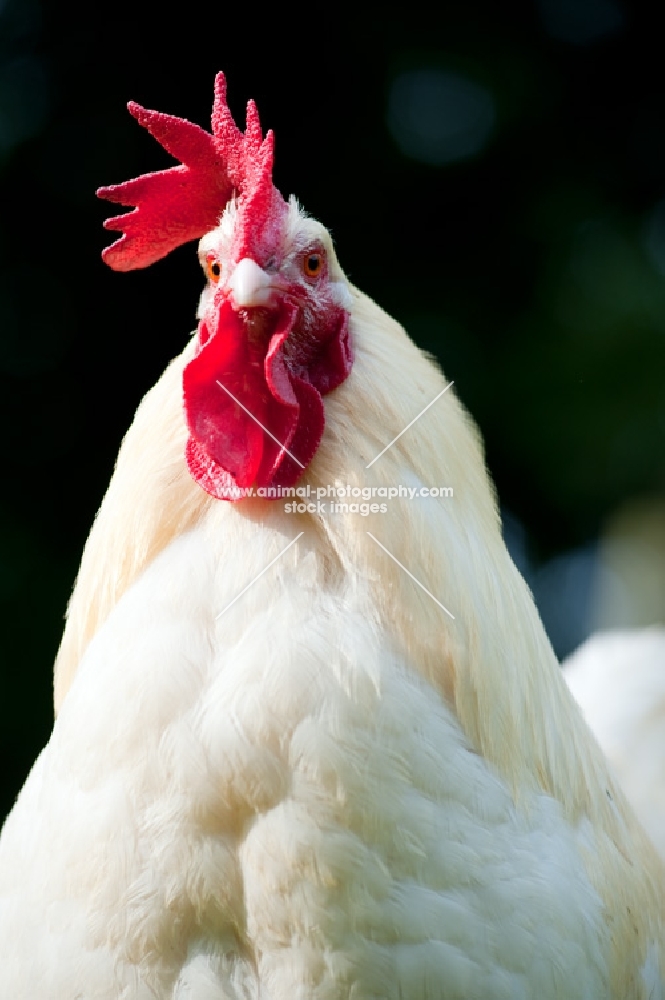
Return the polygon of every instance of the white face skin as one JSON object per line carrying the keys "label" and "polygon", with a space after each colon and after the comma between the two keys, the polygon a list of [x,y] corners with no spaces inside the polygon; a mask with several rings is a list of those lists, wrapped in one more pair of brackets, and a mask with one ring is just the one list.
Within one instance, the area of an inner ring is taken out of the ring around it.
{"label": "white face skin", "polygon": [[[284,235],[279,255],[271,259],[263,269],[247,258],[239,262],[231,259],[237,208],[235,200],[230,201],[221,217],[219,226],[201,239],[198,250],[199,260],[208,280],[200,299],[196,318],[202,319],[212,307],[218,289],[227,290],[238,309],[245,309],[269,305],[274,294],[280,292],[298,300],[304,311],[303,320],[307,326],[308,303],[314,304],[313,299],[319,299],[319,305],[323,305],[323,300],[348,310],[352,300],[346,280],[337,260],[329,233],[319,222],[306,216],[292,196],[289,201]],[[305,264],[308,254],[322,253],[324,263],[320,274],[314,278],[306,273]],[[215,280],[211,280],[210,261],[219,265]]]}

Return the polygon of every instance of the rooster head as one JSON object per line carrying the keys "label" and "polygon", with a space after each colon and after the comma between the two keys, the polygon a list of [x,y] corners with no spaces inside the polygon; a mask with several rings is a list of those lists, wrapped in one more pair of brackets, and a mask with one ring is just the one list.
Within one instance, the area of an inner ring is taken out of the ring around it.
{"label": "rooster head", "polygon": [[189,240],[200,239],[199,257],[207,279],[199,307],[195,354],[183,372],[184,413],[189,433],[185,458],[195,482],[220,500],[237,498],[239,488],[289,486],[297,480],[317,450],[325,425],[322,395],[337,387],[349,374],[352,362],[349,329],[350,294],[326,229],[303,213],[294,199],[286,202],[272,182],[274,140],[271,131],[263,138],[255,104],[249,102],[245,132],[239,131],[228,109],[224,75],[217,75],[211,134],[187,121],[129,104],[130,113],[181,163],[177,166],[98,190],[98,196],[135,209],[107,220],[104,227],[124,233],[102,256],[116,271],[146,267]]}

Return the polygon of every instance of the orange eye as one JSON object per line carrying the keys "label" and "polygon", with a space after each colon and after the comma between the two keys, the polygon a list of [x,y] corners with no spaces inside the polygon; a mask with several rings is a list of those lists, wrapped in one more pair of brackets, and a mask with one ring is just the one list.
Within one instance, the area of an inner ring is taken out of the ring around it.
{"label": "orange eye", "polygon": [[214,258],[209,258],[207,262],[207,273],[209,280],[213,283],[218,283],[221,275],[221,266],[218,260]]}
{"label": "orange eye", "polygon": [[303,261],[303,270],[306,276],[310,278],[315,278],[320,274],[323,267],[323,257],[322,253],[316,251],[305,254]]}

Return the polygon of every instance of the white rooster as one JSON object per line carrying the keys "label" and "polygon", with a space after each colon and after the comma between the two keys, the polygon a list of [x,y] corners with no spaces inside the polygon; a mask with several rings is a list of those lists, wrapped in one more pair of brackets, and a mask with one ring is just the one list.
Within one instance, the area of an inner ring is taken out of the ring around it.
{"label": "white rooster", "polygon": [[[663,868],[615,783],[562,678],[528,590],[506,552],[477,431],[436,368],[395,322],[345,281],[326,230],[273,188],[271,134],[263,138],[251,103],[244,134],[231,121],[222,74],[217,77],[212,134],[181,120],[130,105],[133,114],[183,165],[101,191],[104,197],[139,208],[108,223],[126,234],[105,253],[108,264],[120,270],[146,266],[186,240],[201,238],[200,259],[208,277],[197,334],[140,405],[85,550],[56,667],[54,729],[3,829],[0,845],[0,996],[20,1000],[372,1000],[662,998],[665,979]],[[400,483],[412,489],[453,486],[455,499],[432,497],[331,510],[331,487],[380,492]],[[320,494],[293,505],[273,496],[294,485]]]}

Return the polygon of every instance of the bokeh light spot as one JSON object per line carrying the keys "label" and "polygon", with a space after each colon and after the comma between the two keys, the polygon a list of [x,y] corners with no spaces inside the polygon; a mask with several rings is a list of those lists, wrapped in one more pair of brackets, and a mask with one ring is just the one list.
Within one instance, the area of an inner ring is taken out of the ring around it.
{"label": "bokeh light spot", "polygon": [[495,128],[496,115],[493,97],[487,89],[458,74],[434,68],[422,68],[401,73],[394,80],[390,89],[387,112],[387,121],[390,132],[404,154],[421,162],[437,166],[469,158],[477,154],[485,147]]}

